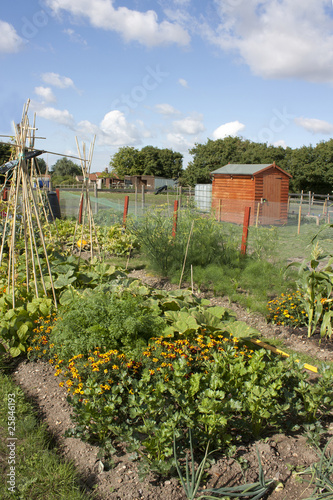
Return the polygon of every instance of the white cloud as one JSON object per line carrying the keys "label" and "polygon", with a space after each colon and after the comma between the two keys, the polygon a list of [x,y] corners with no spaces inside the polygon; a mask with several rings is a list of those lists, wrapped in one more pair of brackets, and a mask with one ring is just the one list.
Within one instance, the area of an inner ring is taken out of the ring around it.
{"label": "white cloud", "polygon": [[49,72],[50,73],[46,73],[42,74],[42,79],[46,84],[54,86],[62,89],[71,87],[75,88],[74,83],[71,78],[63,76],[61,76],[57,73]]}
{"label": "white cloud", "polygon": [[118,110],[112,110],[105,115],[100,125],[101,134],[100,140],[101,144],[113,146],[121,146],[137,144],[141,142],[140,135],[137,127],[126,120],[124,113]]}
{"label": "white cloud", "polygon": [[232,121],[234,122],[229,122],[222,125],[213,131],[212,135],[214,140],[221,139],[222,139],[229,136],[234,136],[238,134],[238,132],[239,132],[245,128],[245,125],[241,123],[238,121]]}
{"label": "white cloud", "polygon": [[187,140],[182,134],[176,133],[168,133],[166,136],[166,147],[170,148],[176,151],[183,153],[188,153],[188,150],[193,147],[194,143]]}
{"label": "white cloud", "polygon": [[165,103],[163,103],[155,105],[155,110],[160,114],[168,116],[176,115],[180,113],[178,110],[169,104]]}
{"label": "white cloud", "polygon": [[193,115],[180,120],[173,121],[173,128],[176,133],[184,134],[195,135],[206,130],[202,122],[202,115],[193,114]]}
{"label": "white cloud", "polygon": [[77,43],[81,45],[87,46],[87,43],[80,34],[76,33],[73,29],[65,29],[64,32],[67,36],[68,35],[70,41],[74,43]]}
{"label": "white cloud", "polygon": [[326,121],[312,118],[309,118],[299,117],[294,119],[295,124],[314,134],[318,133],[325,134],[332,134],[333,130],[333,124]]}
{"label": "white cloud", "polygon": [[85,139],[86,140],[89,138],[93,137],[95,135],[97,136],[100,132],[100,130],[98,126],[94,124],[87,120],[84,120],[79,122],[76,128],[79,135]]}
{"label": "white cloud", "polygon": [[70,128],[74,129],[75,125],[75,121],[73,115],[67,110],[60,110],[53,107],[44,107],[40,106],[37,110],[37,116],[41,117],[48,120],[52,121]]}
{"label": "white cloud", "polygon": [[249,66],[254,74],[267,78],[298,78],[313,82],[333,82],[333,17],[327,12],[328,6],[327,0],[260,0],[229,2],[222,0],[217,0],[219,14],[221,21],[218,27],[214,30],[206,24],[203,29],[207,38],[223,50],[232,51],[244,62]]}
{"label": "white cloud", "polygon": [[181,78],[178,81],[180,85],[184,87],[184,88],[188,88],[188,83],[185,79]]}
{"label": "white cloud", "polygon": [[167,21],[163,21],[159,23],[156,12],[152,10],[141,12],[122,7],[114,8],[112,0],[70,0],[47,0],[47,4],[54,12],[59,14],[62,11],[67,11],[75,16],[87,18],[93,27],[119,32],[126,41],[137,41],[149,47],[174,43],[184,46],[189,44],[190,38],[186,30],[178,24]]}
{"label": "white cloud", "polygon": [[4,21],[0,20],[0,53],[13,53],[17,52],[22,49],[23,45],[23,40],[16,32],[14,27],[10,24]]}
{"label": "white cloud", "polygon": [[47,87],[39,86],[40,87],[35,87],[34,92],[35,90],[35,94],[42,98],[44,102],[56,102],[56,99],[53,93],[51,88]]}

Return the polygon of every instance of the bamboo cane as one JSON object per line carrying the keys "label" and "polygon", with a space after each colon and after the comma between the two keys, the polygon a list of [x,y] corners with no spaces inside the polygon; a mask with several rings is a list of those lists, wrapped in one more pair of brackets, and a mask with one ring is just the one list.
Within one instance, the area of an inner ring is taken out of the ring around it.
{"label": "bamboo cane", "polygon": [[36,259],[40,268],[41,267],[38,253],[38,249],[36,244],[34,232],[32,222],[31,212],[28,198],[25,199],[26,203],[25,210],[27,215],[28,233],[30,245],[30,251],[32,266],[34,281],[34,285],[37,299],[39,297],[38,284],[36,269],[34,250],[37,256]]}
{"label": "bamboo cane", "polygon": [[[36,256],[38,266],[44,293],[47,296],[47,292],[41,264],[34,230],[32,220],[33,222],[30,199],[28,191],[27,183],[27,179],[24,178],[24,175],[22,175],[22,190],[24,202],[24,205],[27,216],[29,227],[29,232],[31,244],[31,256],[33,264]],[[38,298],[38,281],[37,277],[36,268],[34,264],[33,271],[35,284],[36,295]]]}
{"label": "bamboo cane", "polygon": [[188,239],[185,255],[183,265],[182,271],[179,284],[179,290],[181,287],[181,285],[184,272],[186,263],[189,246],[190,241],[192,234],[194,225],[194,221],[192,221],[192,223]]}
{"label": "bamboo cane", "polygon": [[36,218],[37,226],[38,224],[39,233],[45,257],[49,275],[50,279],[50,283],[54,301],[55,306],[57,309],[57,301],[54,287],[52,274],[49,260],[46,247],[45,240],[40,220],[39,218],[33,191],[32,188],[29,177],[27,176],[26,180],[27,182],[28,190]]}
{"label": "bamboo cane", "polygon": [[302,209],[302,205],[300,205],[299,208],[298,226],[298,234],[300,234],[301,217]]}

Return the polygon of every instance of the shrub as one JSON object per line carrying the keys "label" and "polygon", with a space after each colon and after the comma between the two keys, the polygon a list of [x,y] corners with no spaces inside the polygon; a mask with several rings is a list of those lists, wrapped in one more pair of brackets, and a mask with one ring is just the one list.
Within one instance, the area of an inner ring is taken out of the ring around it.
{"label": "shrub", "polygon": [[[229,251],[224,242],[222,227],[215,219],[209,217],[204,218],[189,210],[181,210],[178,215],[176,235],[173,238],[173,215],[169,214],[167,208],[162,207],[149,211],[139,222],[131,221],[130,229],[136,236],[142,252],[147,256],[151,268],[163,275],[169,275],[182,269],[187,248],[186,268],[189,269],[191,265],[196,266],[202,266],[212,263],[227,263],[230,257]],[[188,239],[193,225],[192,236]],[[189,244],[187,249],[188,240]]]}
{"label": "shrub", "polygon": [[95,290],[85,293],[74,301],[64,311],[60,310],[60,317],[53,331],[52,341],[56,346],[59,356],[65,359],[69,359],[73,353],[79,353],[86,354],[97,347],[105,350],[112,349],[120,349],[125,352],[134,350],[147,344],[149,338],[161,332],[165,325],[164,321],[158,316],[158,312],[151,308],[142,296],[126,291],[122,293]]}

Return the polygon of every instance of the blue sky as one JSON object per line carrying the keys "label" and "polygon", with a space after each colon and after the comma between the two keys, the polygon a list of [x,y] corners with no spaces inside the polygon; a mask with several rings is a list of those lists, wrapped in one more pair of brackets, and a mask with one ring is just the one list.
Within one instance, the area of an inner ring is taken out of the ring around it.
{"label": "blue sky", "polygon": [[[29,116],[31,122],[36,112],[37,135],[47,138],[36,142],[38,148],[69,155],[77,155],[76,138],[88,148],[96,134],[96,139],[91,171],[103,171],[108,165],[111,157],[121,146],[132,146],[139,149],[148,145],[180,151],[184,156],[184,167],[192,157],[188,153],[194,144],[233,135],[259,142],[295,148],[328,140],[333,136],[333,9],[332,0],[46,0],[2,0],[0,14],[0,58],[2,69],[0,84],[0,134],[13,134],[13,122],[20,122],[24,103],[30,98]],[[51,154],[43,156],[50,166],[60,158]]]}

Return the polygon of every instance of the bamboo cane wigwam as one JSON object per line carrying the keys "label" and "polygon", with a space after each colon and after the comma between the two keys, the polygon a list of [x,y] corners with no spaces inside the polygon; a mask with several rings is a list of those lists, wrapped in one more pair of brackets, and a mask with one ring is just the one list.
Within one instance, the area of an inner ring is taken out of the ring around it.
{"label": "bamboo cane wigwam", "polygon": [[[46,151],[35,149],[35,116],[31,127],[29,123],[28,112],[30,101],[29,99],[23,108],[22,118],[20,124],[14,124],[14,134],[12,148],[13,152],[9,162],[4,165],[1,173],[5,173],[5,183],[3,189],[7,189],[6,214],[3,224],[3,236],[0,248],[0,266],[4,266],[7,271],[7,292],[12,295],[13,308],[15,305],[15,293],[18,283],[18,277],[20,269],[20,284],[26,286],[27,291],[33,290],[36,296],[51,296],[56,308],[57,302],[51,268],[44,235],[44,226],[49,227],[50,223],[47,212],[52,213],[47,193],[42,193],[38,181],[33,188],[33,181],[39,174],[38,164],[35,158]],[[22,261],[19,257],[20,252],[25,254],[25,269],[22,274]],[[86,165],[87,160],[78,157],[82,165]],[[88,163],[90,166],[92,150]],[[66,156],[59,153],[54,153],[61,156]]]}

